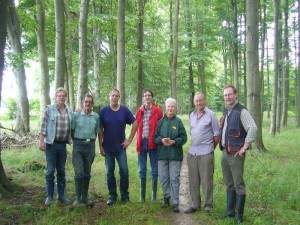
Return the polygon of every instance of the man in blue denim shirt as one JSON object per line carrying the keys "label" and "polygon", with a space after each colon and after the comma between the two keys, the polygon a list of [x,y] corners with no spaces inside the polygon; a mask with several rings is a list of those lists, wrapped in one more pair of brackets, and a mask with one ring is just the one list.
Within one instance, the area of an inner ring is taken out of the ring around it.
{"label": "man in blue denim shirt", "polygon": [[80,112],[74,112],[74,118],[72,122],[72,137],[74,141],[72,159],[75,175],[74,180],[75,178],[76,199],[72,206],[80,205],[80,203],[89,204],[88,199],[88,193],[89,185],[91,177],[91,167],[95,157],[95,140],[99,131],[99,115],[91,110],[94,105],[93,96],[89,94],[86,94],[83,101],[82,100],[83,110]]}
{"label": "man in blue denim shirt", "polygon": [[58,199],[63,203],[68,203],[71,201],[69,199],[65,198],[64,193],[65,195],[65,165],[67,156],[66,147],[66,143],[71,144],[71,125],[73,114],[71,108],[66,106],[65,104],[67,96],[67,91],[61,87],[56,90],[55,96],[55,100],[56,104],[52,105],[48,105],[44,113],[41,126],[40,135],[39,149],[45,152],[47,164],[46,185],[47,196],[44,205],[50,205],[53,199],[54,187],[54,174],[56,169],[57,175],[57,185]]}

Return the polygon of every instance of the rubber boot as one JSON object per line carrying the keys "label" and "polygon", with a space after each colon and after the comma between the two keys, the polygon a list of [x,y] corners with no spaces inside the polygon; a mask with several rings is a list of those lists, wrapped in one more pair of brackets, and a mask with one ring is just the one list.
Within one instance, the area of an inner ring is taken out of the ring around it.
{"label": "rubber boot", "polygon": [[235,224],[238,224],[243,222],[243,218],[244,210],[246,195],[243,195],[237,194],[237,213],[235,217]]}
{"label": "rubber boot", "polygon": [[157,180],[152,180],[152,198],[151,199],[152,203],[156,203],[157,188]]}
{"label": "rubber boot", "polygon": [[44,205],[47,206],[48,206],[52,203],[54,190],[54,182],[48,182],[46,185],[46,189],[47,195]]}
{"label": "rubber boot", "polygon": [[63,203],[66,204],[70,203],[70,200],[65,197],[65,182],[61,182],[63,183],[57,183],[57,187],[58,195],[57,199]]}
{"label": "rubber boot", "polygon": [[142,203],[145,202],[146,185],[146,179],[140,179],[140,198],[138,202]]}
{"label": "rubber boot", "polygon": [[76,200],[74,201],[73,206],[77,206],[81,204],[81,200],[83,192],[83,180],[82,178],[78,178],[76,179],[75,180],[75,186],[76,196]]}
{"label": "rubber boot", "polygon": [[170,204],[170,198],[164,198],[164,201],[162,205],[162,208],[167,208]]}
{"label": "rubber boot", "polygon": [[229,191],[228,189],[227,194],[227,208],[226,212],[220,215],[219,216],[220,219],[224,219],[230,217],[234,217],[235,215],[235,210],[236,196],[236,192],[234,191]]}
{"label": "rubber boot", "polygon": [[83,188],[82,197],[81,199],[82,203],[87,204],[89,203],[88,197],[88,193],[90,181],[90,178],[84,177],[83,182]]}

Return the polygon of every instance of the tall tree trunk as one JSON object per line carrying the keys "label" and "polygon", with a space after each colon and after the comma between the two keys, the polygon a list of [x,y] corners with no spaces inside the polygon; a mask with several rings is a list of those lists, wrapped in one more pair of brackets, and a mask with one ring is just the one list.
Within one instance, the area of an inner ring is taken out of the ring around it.
{"label": "tall tree trunk", "polygon": [[[68,99],[69,105],[74,111],[75,109],[75,100],[74,85],[74,81],[73,62],[73,44],[74,36],[76,36],[78,32],[77,28],[76,27],[73,31],[72,22],[74,19],[71,13],[70,14],[69,6],[65,0],[64,1],[66,15],[67,27],[69,31],[67,34],[67,46],[66,69],[67,71],[66,76],[68,89]],[[78,20],[78,17],[76,16],[75,20]]]}
{"label": "tall tree trunk", "polygon": [[[297,88],[296,91],[296,117],[297,123],[296,127],[299,128],[300,128],[300,25],[299,27],[300,21],[300,13],[298,13],[298,71],[296,79],[297,83],[296,81]],[[298,12],[300,12],[300,0],[297,1],[298,5]]]}
{"label": "tall tree trunk", "polygon": [[[7,26],[4,25],[8,22],[7,21],[8,13],[8,0],[1,0],[0,3],[0,20],[4,26],[0,26],[0,108],[1,106],[2,82],[4,67],[4,62],[5,58],[4,56],[5,46],[7,34]],[[14,191],[17,187],[11,183],[7,176],[3,166],[2,159],[2,147],[1,138],[0,140],[0,194],[1,196],[5,196]]]}
{"label": "tall tree trunk", "polygon": [[278,66],[279,62],[279,16],[279,1],[281,0],[274,0],[274,74],[273,91],[272,104],[272,108],[271,112],[272,114],[271,118],[270,133],[274,137],[276,133],[276,126],[277,106],[277,100],[278,84],[279,70]]}
{"label": "tall tree trunk", "polygon": [[10,6],[8,9],[7,27],[9,40],[10,40],[11,47],[14,54],[20,58],[18,68],[13,68],[13,72],[15,77],[17,88],[17,111],[16,126],[15,131],[23,133],[27,133],[30,131],[29,122],[29,102],[27,97],[26,78],[24,63],[23,58],[23,52],[21,42],[21,31],[19,19],[16,8],[12,0]]}
{"label": "tall tree trunk", "polygon": [[77,101],[76,105],[78,108],[81,107],[81,103],[85,94],[88,92],[88,84],[87,63],[87,23],[89,8],[89,0],[81,0],[80,10],[79,27],[79,69],[78,78]]}
{"label": "tall tree trunk", "polygon": [[266,31],[266,4],[265,0],[263,0],[263,4],[262,9],[260,7],[260,21],[262,21],[261,24],[261,33],[260,31],[261,36],[260,41],[261,39],[261,54],[260,58],[261,58],[260,69],[260,73],[261,91],[261,97],[262,95],[261,102],[261,115],[263,120],[264,114],[265,101],[264,94],[264,74],[265,56],[265,49]]}
{"label": "tall tree trunk", "polygon": [[[100,72],[101,44],[101,29],[99,23],[95,20],[93,20],[93,58],[94,66],[93,64],[94,70],[94,83],[93,88],[95,103],[96,106],[99,106],[100,96]],[[95,0],[93,0],[93,14],[95,18],[101,16],[102,12],[102,6]]]}
{"label": "tall tree trunk", "polygon": [[55,9],[55,19],[56,31],[55,52],[55,90],[59,87],[64,87],[65,78],[66,72],[66,67],[65,46],[65,25],[64,8],[64,4],[62,0],[56,0],[54,1]]}
{"label": "tall tree trunk", "polygon": [[233,60],[234,78],[234,84],[239,94],[239,76],[238,67],[239,69],[238,62],[238,28],[237,19],[238,21],[237,14],[237,0],[231,0],[231,4],[233,15],[233,31],[234,35],[233,46]]}
{"label": "tall tree trunk", "polygon": [[289,97],[289,30],[288,26],[289,12],[289,1],[285,0],[284,5],[284,39],[284,44],[283,59],[284,63],[283,70],[283,99],[282,118],[281,122],[283,127],[287,126],[288,109]]}
{"label": "tall tree trunk", "polygon": [[[269,48],[267,47],[266,50],[266,58],[267,74],[267,102],[268,100],[267,105],[267,118],[270,119],[271,115],[271,95],[270,78],[270,74],[269,57]],[[267,30],[266,31],[266,46],[269,46],[268,45]]]}
{"label": "tall tree trunk", "polygon": [[179,20],[179,16],[180,0],[176,0],[176,4],[175,21],[174,26],[173,41],[174,39],[173,52],[172,68],[171,85],[171,96],[176,99],[176,72],[177,68],[178,52],[178,34]]}
{"label": "tall tree trunk", "polygon": [[120,98],[120,103],[124,105],[125,105],[125,0],[118,0],[118,27],[117,48],[117,87],[120,92],[121,97]]}
{"label": "tall tree trunk", "polygon": [[169,40],[171,55],[170,53],[170,58],[169,63],[170,71],[172,70],[172,66],[173,54],[173,40],[174,42],[173,37],[173,0],[168,0],[170,1],[169,8],[169,22],[170,28],[169,26],[170,32]]}
{"label": "tall tree trunk", "polygon": [[247,81],[248,99],[248,108],[256,123],[258,128],[256,141],[255,144],[257,148],[261,150],[266,150],[263,144],[262,135],[262,126],[261,105],[261,101],[260,94],[261,86],[259,75],[259,58],[258,47],[259,37],[258,26],[259,12],[258,14],[259,6],[259,0],[246,0],[247,27],[247,40],[246,45],[247,57],[246,55],[247,61],[247,73],[248,77]]}
{"label": "tall tree trunk", "polygon": [[144,48],[143,44],[144,40],[144,12],[146,1],[147,0],[139,0],[138,4],[139,4],[138,20],[137,29],[138,30],[137,33],[137,40],[138,60],[138,73],[137,75],[138,79],[137,88],[136,105],[139,106],[142,104],[142,93],[144,82],[143,63],[143,54]]}
{"label": "tall tree trunk", "polygon": [[278,28],[278,51],[279,55],[278,62],[278,78],[277,97],[277,106],[276,125],[276,129],[277,133],[280,133],[281,126],[282,108],[282,96],[283,90],[282,92],[283,86],[283,62],[282,43],[282,21],[281,10],[279,9],[280,10]]}
{"label": "tall tree trunk", "polygon": [[[0,106],[1,108],[2,84],[3,79],[4,63],[5,59],[4,54],[6,42],[7,32],[7,26],[2,26],[4,25],[0,26]],[[2,24],[6,24],[7,22],[8,10],[7,8],[8,4],[8,0],[1,0],[0,3],[0,20]]]}
{"label": "tall tree trunk", "polygon": [[[110,30],[110,32],[108,36],[109,40],[109,45],[111,56],[111,73],[112,87],[116,87],[117,85],[117,47],[116,48],[117,44],[115,38],[114,24],[113,23],[111,19]],[[112,17],[114,16],[113,9],[113,0],[111,0],[110,3],[110,16]]]}
{"label": "tall tree trunk", "polygon": [[36,0],[37,11],[36,18],[36,22],[37,24],[36,28],[37,40],[38,52],[40,68],[40,116],[43,113],[47,105],[51,103],[49,94],[50,90],[49,66],[48,63],[48,54],[46,42],[45,21],[46,23],[45,14],[44,1],[42,0]]}
{"label": "tall tree trunk", "polygon": [[[189,73],[189,81],[190,99],[190,109],[193,109],[194,107],[193,100],[195,92],[194,82],[193,75],[193,62],[192,57],[193,53],[192,42],[192,24],[191,26],[192,20],[190,8],[190,0],[186,0],[186,8],[185,6],[187,17],[186,15],[187,27],[188,45],[189,63],[188,67]],[[196,15],[197,25],[197,26],[196,30],[198,31],[198,20]],[[197,35],[198,39],[200,39],[199,35],[198,37]],[[196,33],[198,34],[198,32]]]}

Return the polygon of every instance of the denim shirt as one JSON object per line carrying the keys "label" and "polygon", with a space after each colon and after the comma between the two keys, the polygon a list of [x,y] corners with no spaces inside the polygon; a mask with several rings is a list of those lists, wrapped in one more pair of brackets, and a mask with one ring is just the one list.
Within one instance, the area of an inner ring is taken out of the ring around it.
{"label": "denim shirt", "polygon": [[[45,140],[45,143],[49,144],[53,144],[54,142],[56,129],[57,117],[57,113],[58,113],[56,105],[48,105],[47,107],[49,108],[49,112],[47,124],[47,134],[44,140]],[[69,126],[70,131],[68,137],[68,144],[71,144],[71,125],[72,121],[73,113],[71,108],[67,106],[66,109],[68,114],[69,120]]]}

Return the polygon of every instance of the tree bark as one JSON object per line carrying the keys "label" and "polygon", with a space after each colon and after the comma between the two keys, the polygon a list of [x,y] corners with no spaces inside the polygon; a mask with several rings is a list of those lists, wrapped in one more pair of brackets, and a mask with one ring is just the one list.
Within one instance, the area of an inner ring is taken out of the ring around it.
{"label": "tree bark", "polygon": [[279,70],[278,72],[279,54],[279,24],[278,26],[279,20],[279,0],[274,0],[274,74],[273,91],[272,104],[271,117],[270,134],[273,136],[277,135],[276,134],[276,125],[277,107],[277,100],[278,84]]}
{"label": "tree bark", "polygon": [[248,92],[247,96],[248,100],[248,108],[250,113],[253,117],[257,125],[258,130],[257,131],[257,135],[255,145],[259,150],[266,150],[263,144],[262,135],[262,127],[261,104],[261,100],[260,96],[261,86],[259,74],[259,58],[258,47],[259,37],[258,26],[259,12],[258,14],[259,6],[259,0],[246,0],[247,27],[247,40],[246,45],[247,57],[246,55],[247,61],[247,73],[248,77],[247,82],[247,88]]}
{"label": "tree bark", "polygon": [[45,22],[45,15],[44,0],[36,0],[37,11],[36,18],[36,22],[37,24],[36,28],[37,40],[38,52],[40,68],[40,116],[43,113],[47,105],[51,103],[49,94],[50,90],[49,66],[48,63],[48,54],[46,42]]}
{"label": "tree bark", "polygon": [[231,0],[231,3],[233,15],[233,32],[234,38],[232,48],[233,46],[233,60],[234,78],[234,86],[236,87],[238,94],[239,92],[239,76],[238,67],[239,69],[238,62],[238,29],[237,18],[237,0]]}
{"label": "tree bark", "polygon": [[[190,6],[190,0],[186,0],[186,5],[185,7],[187,16],[186,17],[187,25],[186,23],[187,28],[188,44],[189,66],[188,64],[189,77],[189,81],[190,99],[190,109],[193,109],[194,107],[193,99],[194,97],[195,91],[193,73],[193,62],[192,57],[193,53],[192,42],[192,20]],[[198,31],[198,28],[199,24],[197,24],[197,26],[196,30]],[[197,38],[200,39],[200,36],[198,36],[198,32],[197,33]],[[198,19],[195,20],[199,21]],[[197,16],[196,17],[197,19]]]}
{"label": "tree bark", "polygon": [[143,54],[144,48],[143,44],[144,40],[144,15],[145,5],[147,1],[145,0],[139,0],[139,11],[138,15],[137,34],[137,40],[138,60],[138,70],[137,79],[138,83],[137,84],[137,88],[136,105],[139,106],[142,104],[142,93],[144,86],[143,59]]}
{"label": "tree bark", "polygon": [[54,1],[55,9],[55,19],[56,31],[55,52],[55,90],[59,87],[64,87],[66,72],[66,67],[65,46],[65,32],[66,34],[65,27],[64,6],[63,1],[61,0],[56,0]]}
{"label": "tree bark", "polygon": [[[66,75],[68,91],[68,99],[69,105],[74,111],[75,109],[75,102],[74,85],[74,81],[73,62],[73,44],[74,36],[77,36],[78,32],[77,27],[75,28],[72,27],[72,23],[74,19],[74,15],[70,13],[69,6],[65,0],[64,1],[64,6],[66,14],[67,27],[69,31],[67,35],[67,44],[68,52],[66,58],[66,68],[67,72]],[[78,20],[78,18],[76,14],[75,19]]]}
{"label": "tree bark", "polygon": [[21,31],[19,19],[16,8],[12,0],[8,9],[8,13],[7,24],[8,35],[13,53],[20,59],[19,61],[18,68],[13,68],[13,73],[15,77],[17,88],[17,108],[16,129],[15,127],[16,132],[24,133],[28,133],[30,131],[29,122],[29,102],[27,96],[26,77],[24,65],[23,55],[23,51],[21,43]]}
{"label": "tree bark", "polygon": [[[296,93],[296,127],[299,128],[300,128],[300,25],[299,27],[300,21],[300,13],[298,13],[298,70],[296,80],[297,84]],[[300,0],[297,1],[298,5],[298,12],[300,12]]]}
{"label": "tree bark", "polygon": [[178,36],[179,20],[179,16],[180,0],[176,0],[176,5],[175,20],[174,27],[173,40],[174,45],[173,46],[173,55],[172,66],[171,85],[171,94],[172,98],[176,99],[176,72],[177,68],[178,52]]}
{"label": "tree bark", "polygon": [[118,27],[117,48],[117,87],[120,92],[120,103],[124,105],[125,105],[125,0],[118,0]]}
{"label": "tree bark", "polygon": [[87,23],[89,8],[89,0],[81,0],[80,10],[79,27],[79,68],[78,79],[77,100],[76,107],[78,108],[82,107],[81,103],[85,94],[88,92],[88,88],[87,61]]}
{"label": "tree bark", "polygon": [[289,12],[289,1],[285,0],[284,5],[284,45],[283,58],[284,62],[283,71],[283,97],[282,118],[281,122],[283,127],[287,126],[288,109],[289,101],[289,30],[288,26]]}
{"label": "tree bark", "polygon": [[[94,65],[93,63],[94,71],[94,79],[93,92],[94,96],[95,106],[99,106],[100,96],[100,72],[101,44],[101,29],[97,21],[93,19],[93,59]],[[95,18],[99,17],[102,13],[101,5],[95,0],[93,0],[93,14]]]}
{"label": "tree bark", "polygon": [[[4,65],[5,58],[4,55],[5,48],[7,33],[7,26],[2,26],[4,25],[0,26],[0,106],[1,108],[2,84],[3,77]],[[7,22],[7,12],[8,0],[1,0],[0,3],[0,20],[2,24],[6,24]]]}

